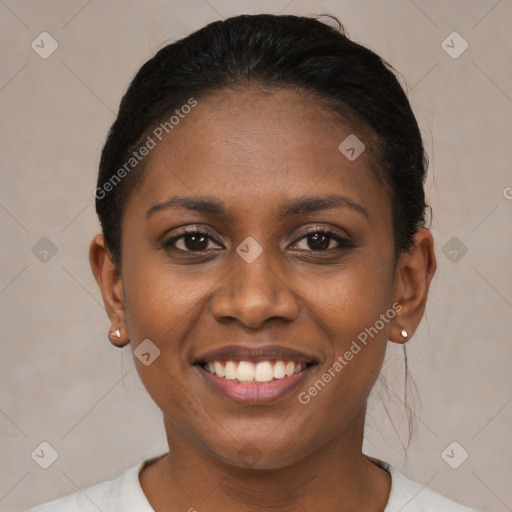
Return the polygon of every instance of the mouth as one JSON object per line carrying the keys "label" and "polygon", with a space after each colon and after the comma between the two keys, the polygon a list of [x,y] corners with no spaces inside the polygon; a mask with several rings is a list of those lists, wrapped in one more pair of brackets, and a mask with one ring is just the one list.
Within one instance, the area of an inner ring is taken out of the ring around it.
{"label": "mouth", "polygon": [[263,383],[286,378],[300,373],[315,363],[297,363],[293,361],[275,360],[265,360],[256,362],[245,360],[229,360],[225,361],[216,361],[199,364],[203,369],[211,374],[223,379],[230,380],[235,380],[239,382],[256,383]]}
{"label": "mouth", "polygon": [[238,346],[228,346],[202,355],[193,364],[199,369],[202,377],[211,388],[225,396],[239,403],[254,404],[272,401],[281,397],[300,385],[314,366],[318,365],[318,360],[301,352],[278,346],[270,346],[258,348]]}

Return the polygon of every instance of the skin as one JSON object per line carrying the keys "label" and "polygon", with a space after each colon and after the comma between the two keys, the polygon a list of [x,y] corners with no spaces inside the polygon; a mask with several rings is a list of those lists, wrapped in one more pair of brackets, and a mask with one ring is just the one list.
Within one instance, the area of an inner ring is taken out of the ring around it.
{"label": "skin", "polygon": [[[90,262],[114,330],[120,328],[121,338],[109,337],[117,347],[131,343],[133,350],[147,337],[160,348],[161,354],[149,367],[134,358],[140,378],[162,413],[171,454],[146,467],[140,474],[141,486],[156,512],[172,510],[229,511],[361,510],[378,512],[384,510],[390,492],[390,476],[361,453],[367,399],[381,368],[388,340],[402,344],[401,329],[406,329],[411,337],[423,316],[429,285],[436,267],[432,236],[426,229],[417,231],[412,249],[395,260],[389,191],[371,170],[373,134],[363,126],[352,127],[336,118],[311,96],[289,90],[268,92],[224,90],[199,99],[197,107],[151,152],[142,180],[127,201],[122,224],[122,269],[114,267],[102,235],[95,236],[90,248]],[[207,350],[238,343],[256,346],[272,343],[294,348],[314,357],[319,362],[301,388],[267,405],[238,404],[207,387],[191,361]],[[309,388],[357,338],[397,301],[403,308],[309,404],[300,404],[296,394]],[[366,214],[344,205],[279,218],[279,207],[295,198],[341,195],[363,207]],[[227,211],[221,215],[169,206],[146,218],[147,210],[173,196],[211,197],[221,202]],[[206,251],[189,251],[183,238],[172,248],[161,248],[162,242],[180,234],[184,225],[212,233]],[[317,233],[323,227],[351,241],[342,250],[332,237],[327,249],[321,250],[305,235]],[[337,147],[352,132],[368,147],[355,161],[349,161]],[[264,250],[256,260],[249,264],[235,252],[238,245],[250,235]],[[259,454],[250,466],[239,455],[248,449]]]}

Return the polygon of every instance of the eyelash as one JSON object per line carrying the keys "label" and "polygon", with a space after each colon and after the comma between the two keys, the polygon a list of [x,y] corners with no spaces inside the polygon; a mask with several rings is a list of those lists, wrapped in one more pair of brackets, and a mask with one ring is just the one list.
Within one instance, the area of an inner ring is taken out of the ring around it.
{"label": "eyelash", "polygon": [[[354,245],[349,239],[339,235],[335,232],[325,228],[314,228],[300,235],[300,237],[291,245],[294,245],[305,239],[310,235],[317,234],[325,235],[334,240],[340,245],[334,248],[321,250],[312,250],[314,249],[305,250],[305,252],[322,253],[327,253],[333,251],[342,251],[354,247]],[[174,244],[188,235],[206,235],[208,239],[219,245],[221,245],[209,231],[205,229],[201,230],[193,228],[185,230],[181,233],[163,242],[161,247],[166,249],[171,248],[184,253],[192,253],[203,254],[212,251],[207,249],[196,251],[180,249],[174,247]]]}

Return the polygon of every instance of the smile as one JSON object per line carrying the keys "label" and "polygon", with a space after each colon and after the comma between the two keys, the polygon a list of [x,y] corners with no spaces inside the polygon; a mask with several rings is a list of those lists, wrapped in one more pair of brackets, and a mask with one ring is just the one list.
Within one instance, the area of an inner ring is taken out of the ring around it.
{"label": "smile", "polygon": [[309,364],[296,363],[293,361],[287,361],[279,360],[275,361],[267,360],[257,362],[253,362],[244,360],[238,361],[229,360],[225,362],[217,361],[207,363],[203,363],[203,368],[210,373],[220,378],[242,382],[255,383],[263,383],[286,378],[299,373],[306,368]]}
{"label": "smile", "polygon": [[203,382],[216,394],[241,404],[250,405],[262,404],[274,401],[289,394],[303,383],[309,373],[319,364],[319,360],[311,354],[307,354],[291,348],[278,345],[266,345],[257,347],[248,345],[229,345],[202,354],[193,360],[193,364],[198,370]]}

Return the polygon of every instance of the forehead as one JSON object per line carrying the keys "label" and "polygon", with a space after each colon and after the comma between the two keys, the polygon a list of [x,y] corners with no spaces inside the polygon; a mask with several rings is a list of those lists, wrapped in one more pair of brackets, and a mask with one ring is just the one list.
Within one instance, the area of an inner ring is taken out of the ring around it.
{"label": "forehead", "polygon": [[371,130],[359,123],[356,128],[344,122],[340,115],[327,108],[311,94],[290,90],[267,91],[257,90],[230,91],[223,90],[198,98],[196,106],[186,114],[182,113],[179,120],[161,141],[152,134],[155,144],[149,155],[143,176],[130,201],[141,207],[164,200],[174,194],[216,197],[234,207],[252,204],[258,207],[286,197],[340,193],[351,195],[379,209],[387,207],[388,194],[372,168],[376,162],[370,150],[376,139]]}

